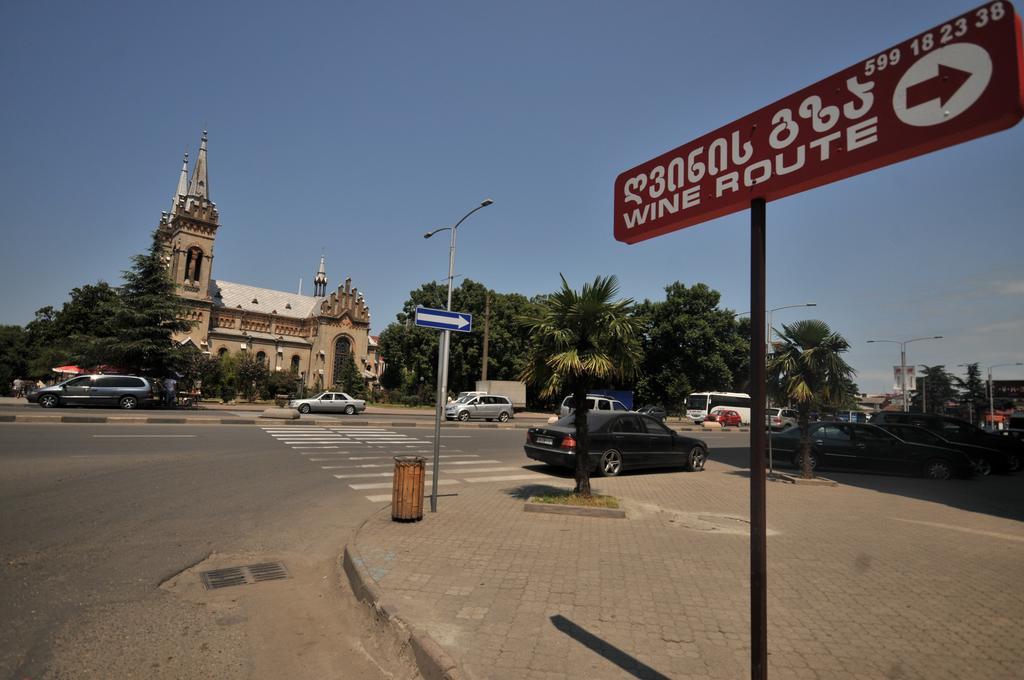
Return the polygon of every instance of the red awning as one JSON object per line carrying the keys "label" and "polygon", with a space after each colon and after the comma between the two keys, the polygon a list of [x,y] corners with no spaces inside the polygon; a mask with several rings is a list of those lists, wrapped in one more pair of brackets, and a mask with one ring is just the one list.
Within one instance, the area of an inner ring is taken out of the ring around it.
{"label": "red awning", "polygon": [[70,365],[52,368],[51,370],[56,373],[63,374],[72,374],[76,375],[81,373],[84,371],[82,369],[76,366]]}

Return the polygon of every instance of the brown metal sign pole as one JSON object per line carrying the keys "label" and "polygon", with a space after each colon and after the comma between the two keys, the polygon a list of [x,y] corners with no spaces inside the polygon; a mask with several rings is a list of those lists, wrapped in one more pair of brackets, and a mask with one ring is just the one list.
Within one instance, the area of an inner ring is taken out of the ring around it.
{"label": "brown metal sign pole", "polygon": [[767,615],[765,465],[766,434],[765,429],[766,405],[766,352],[765,329],[766,307],[766,257],[765,253],[766,231],[766,201],[762,198],[754,198],[751,203],[751,288],[750,395],[751,399],[750,418],[750,508],[751,533],[750,554],[751,635],[751,680],[765,680],[767,676]]}

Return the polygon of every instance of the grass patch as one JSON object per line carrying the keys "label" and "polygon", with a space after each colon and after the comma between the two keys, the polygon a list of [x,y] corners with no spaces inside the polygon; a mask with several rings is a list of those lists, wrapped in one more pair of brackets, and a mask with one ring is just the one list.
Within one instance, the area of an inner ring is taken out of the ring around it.
{"label": "grass patch", "polygon": [[619,505],[618,499],[612,496],[595,494],[588,498],[571,492],[547,494],[533,497],[534,502],[541,503],[563,505],[573,505],[587,507],[609,508],[618,509]]}

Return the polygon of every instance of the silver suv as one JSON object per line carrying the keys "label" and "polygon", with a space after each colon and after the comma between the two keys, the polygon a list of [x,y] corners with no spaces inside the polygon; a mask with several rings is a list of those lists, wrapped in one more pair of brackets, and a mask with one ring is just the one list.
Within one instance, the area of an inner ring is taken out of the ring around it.
{"label": "silver suv", "polygon": [[[587,395],[586,401],[588,409],[592,411],[621,411],[625,412],[630,410],[623,403],[613,398],[603,395]],[[575,411],[574,406],[573,397],[570,395],[565,398],[561,405],[559,413],[560,417],[564,417]]]}
{"label": "silver suv", "polygon": [[798,414],[794,409],[780,408],[768,408],[766,412],[766,424],[772,431],[781,431],[798,425]]}
{"label": "silver suv", "polygon": [[51,408],[61,406],[114,406],[128,410],[161,403],[162,387],[157,381],[138,376],[97,374],[80,376],[34,392],[27,396],[28,401],[39,404],[42,408]]}
{"label": "silver suv", "polygon": [[493,395],[481,395],[468,398],[464,401],[452,403],[446,406],[445,415],[447,420],[453,420],[466,421],[472,418],[481,418],[491,422],[496,419],[500,422],[506,422],[512,417],[514,412],[512,402],[508,397]]}

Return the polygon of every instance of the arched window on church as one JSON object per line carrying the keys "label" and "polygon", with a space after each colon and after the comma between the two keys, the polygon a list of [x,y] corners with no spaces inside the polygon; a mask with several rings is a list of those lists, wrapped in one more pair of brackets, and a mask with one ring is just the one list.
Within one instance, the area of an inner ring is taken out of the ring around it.
{"label": "arched window on church", "polygon": [[186,264],[186,278],[196,282],[200,280],[203,261],[203,253],[201,249],[195,246],[189,249]]}
{"label": "arched window on church", "polygon": [[224,358],[227,353],[228,353],[228,349],[225,347],[223,347],[218,350],[218,358]]}
{"label": "arched window on church", "polygon": [[351,353],[351,342],[346,336],[341,336],[336,341],[334,351],[334,360],[333,381],[337,384],[346,362],[352,362]]}
{"label": "arched window on church", "polygon": [[258,364],[262,365],[266,365],[266,352],[261,351],[256,354],[256,360]]}
{"label": "arched window on church", "polygon": [[300,368],[300,358],[298,355],[294,355],[291,359],[290,370],[293,375],[298,375]]}

